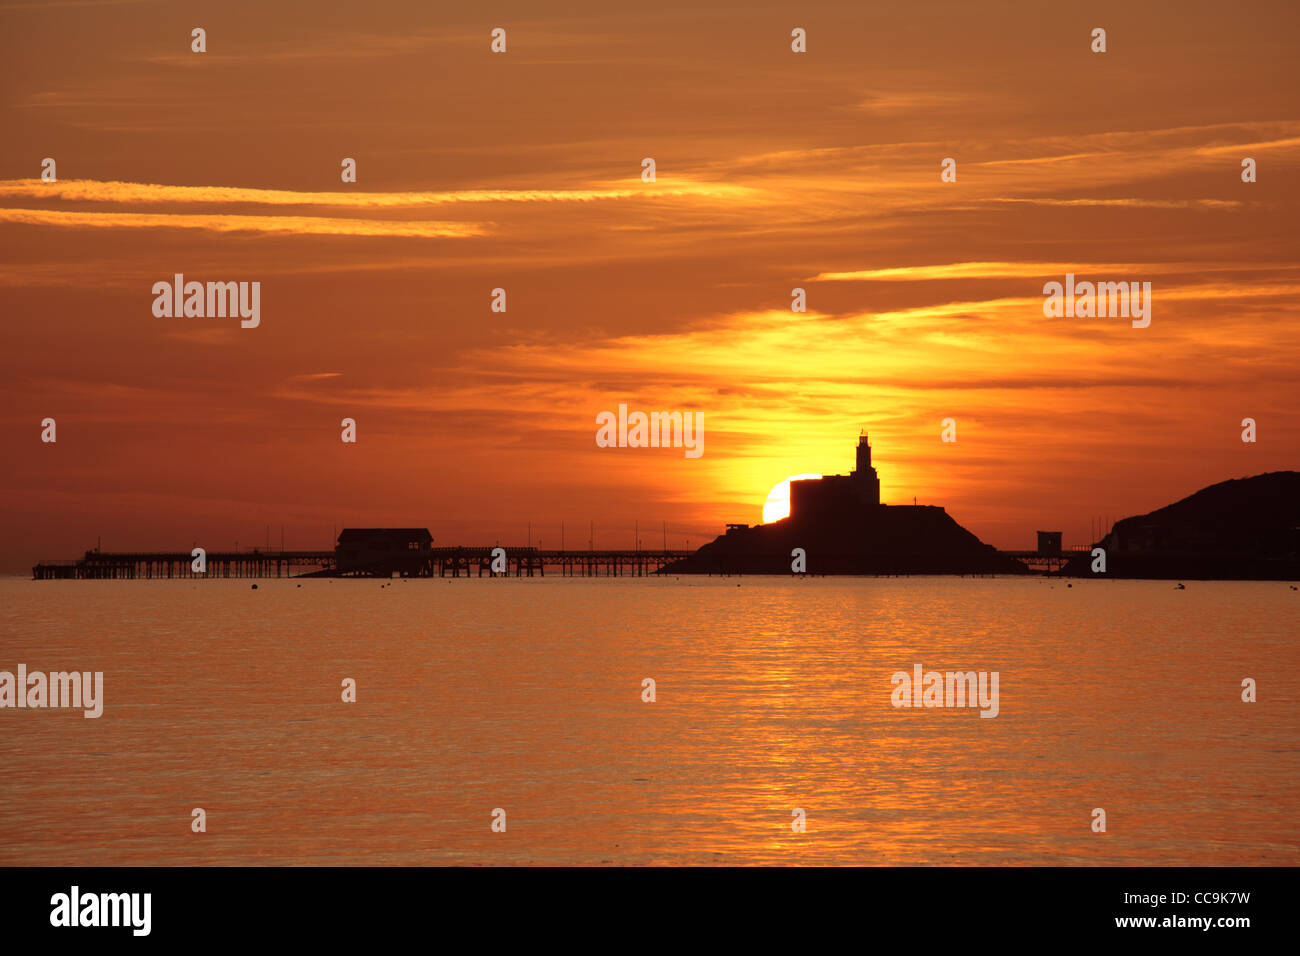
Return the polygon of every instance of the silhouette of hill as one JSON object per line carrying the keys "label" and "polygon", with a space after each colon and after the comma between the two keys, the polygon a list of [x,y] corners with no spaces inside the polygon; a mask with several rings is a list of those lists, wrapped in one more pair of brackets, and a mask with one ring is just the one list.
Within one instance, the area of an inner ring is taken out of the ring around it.
{"label": "silhouette of hill", "polygon": [[[1207,487],[1179,501],[1149,513],[1119,520],[1096,546],[1106,550],[1107,576],[1124,578],[1251,579],[1276,580],[1300,578],[1300,472],[1284,471],[1225,481]],[[1077,576],[1092,576],[1090,556],[1080,556],[1069,563],[1062,573]]]}

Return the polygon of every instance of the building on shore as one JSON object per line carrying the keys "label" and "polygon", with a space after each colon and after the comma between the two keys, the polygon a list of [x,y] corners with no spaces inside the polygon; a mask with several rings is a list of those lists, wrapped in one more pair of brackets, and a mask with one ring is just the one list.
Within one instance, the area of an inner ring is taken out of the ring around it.
{"label": "building on shore", "polygon": [[860,434],[856,451],[856,468],[847,475],[831,475],[816,479],[805,479],[790,482],[790,518],[798,520],[809,519],[814,520],[880,505],[880,482],[878,474],[871,462],[871,445],[865,431]]}
{"label": "building on shore", "polygon": [[882,505],[880,477],[872,462],[872,447],[865,431],[858,438],[855,469],[846,474],[790,482],[790,513],[785,519],[749,528],[732,524],[725,533],[690,556],[665,568],[665,573],[791,573],[796,560],[793,551],[802,549],[807,573],[848,574],[936,573],[943,574],[1028,573],[1024,564],[1000,553],[957,524],[940,505]]}
{"label": "building on shore", "polygon": [[390,577],[395,573],[405,576],[429,574],[433,538],[426,528],[344,528],[337,540],[335,573],[371,575]]}

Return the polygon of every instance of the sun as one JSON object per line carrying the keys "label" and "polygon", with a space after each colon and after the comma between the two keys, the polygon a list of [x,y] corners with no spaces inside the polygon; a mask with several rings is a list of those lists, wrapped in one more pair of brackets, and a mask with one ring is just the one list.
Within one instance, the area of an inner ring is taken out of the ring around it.
{"label": "sun", "polygon": [[771,490],[763,506],[763,523],[771,523],[789,516],[790,510],[789,498],[790,490],[790,482],[805,479],[821,479],[823,475],[812,473],[804,473],[789,477],[775,485]]}

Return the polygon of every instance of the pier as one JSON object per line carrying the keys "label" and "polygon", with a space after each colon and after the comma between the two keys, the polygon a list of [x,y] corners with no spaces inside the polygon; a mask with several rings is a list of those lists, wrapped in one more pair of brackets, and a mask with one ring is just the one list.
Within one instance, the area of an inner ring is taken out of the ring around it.
{"label": "pier", "polygon": [[1049,574],[1059,573],[1069,561],[1081,555],[1090,553],[1091,547],[1076,547],[1056,552],[1028,551],[1004,551],[998,552],[1004,555],[1018,560],[1033,572]]}
{"label": "pier", "polygon": [[[684,550],[545,550],[527,547],[505,548],[506,573],[495,574],[491,571],[493,547],[448,547],[425,550],[415,568],[385,571],[383,567],[339,570],[336,551],[269,551],[209,552],[206,557],[207,571],[198,574],[192,570],[193,557],[187,552],[111,552],[89,551],[80,559],[42,561],[33,567],[33,580],[127,580],[223,578],[422,577],[544,576],[548,573],[564,577],[643,576],[658,574],[665,566],[694,554]],[[1036,551],[1003,551],[1004,555],[1019,560],[1033,572],[1057,574],[1070,559],[1090,549],[1080,548],[1047,555]]]}
{"label": "pier", "polygon": [[506,572],[494,575],[492,568],[494,547],[427,548],[419,553],[414,563],[404,554],[403,568],[395,570],[382,563],[367,567],[340,569],[336,551],[271,551],[207,552],[205,573],[192,571],[193,558],[189,552],[115,552],[87,551],[81,559],[42,561],[33,567],[34,580],[139,580],[184,578],[393,577],[545,576],[546,572],[565,577],[647,576],[692,553],[684,550],[544,550],[530,547],[504,548]]}
{"label": "pier", "polygon": [[[40,561],[33,569],[34,580],[136,580],[202,578],[401,578],[535,576],[588,577],[647,576],[657,574],[673,563],[701,555],[700,551],[631,549],[544,550],[530,546],[433,547],[433,538],[426,527],[386,528],[343,528],[334,550],[267,550],[204,551],[201,571],[195,569],[194,551],[104,552],[97,547],[75,560]],[[1060,532],[1039,532],[1037,550],[997,552],[1014,574],[1017,562],[1031,572],[1056,574],[1087,548],[1062,549]],[[713,569],[720,573],[785,573],[784,559],[755,568],[727,559]],[[867,561],[840,573],[893,573],[888,565],[878,566]],[[719,542],[731,541],[732,535],[754,531],[734,524]],[[925,573],[925,569],[943,565],[921,564],[914,573]],[[889,514],[902,514],[913,509],[889,508]]]}

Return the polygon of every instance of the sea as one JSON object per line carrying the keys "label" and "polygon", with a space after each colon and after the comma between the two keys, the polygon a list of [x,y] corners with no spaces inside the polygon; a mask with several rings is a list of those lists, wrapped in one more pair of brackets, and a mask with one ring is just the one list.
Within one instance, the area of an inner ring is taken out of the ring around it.
{"label": "sea", "polygon": [[[1030,577],[549,577],[542,578],[52,581],[0,578],[0,671],[103,673],[102,716],[88,719],[81,709],[0,708],[0,865],[1294,865],[1300,862],[1300,594],[1285,582],[1157,582]],[[896,676],[920,671],[998,673],[997,716],[970,706],[901,707]]]}

